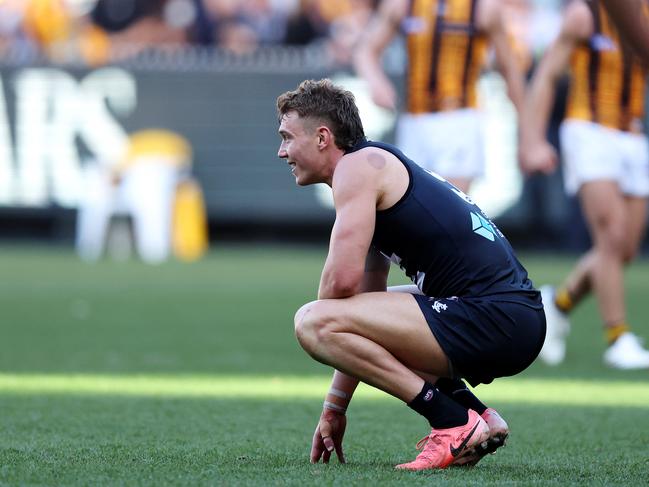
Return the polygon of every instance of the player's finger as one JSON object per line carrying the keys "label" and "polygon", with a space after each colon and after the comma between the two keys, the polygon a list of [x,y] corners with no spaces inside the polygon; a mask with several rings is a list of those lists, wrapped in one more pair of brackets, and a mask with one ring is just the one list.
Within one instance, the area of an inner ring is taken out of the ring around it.
{"label": "player's finger", "polygon": [[332,429],[331,424],[327,422],[323,422],[320,426],[320,434],[322,438],[322,442],[326,451],[331,452],[334,450],[334,443],[332,437]]}
{"label": "player's finger", "polygon": [[312,446],[310,455],[310,459],[311,463],[317,463],[322,455],[324,449],[324,445],[322,442],[322,438],[318,427],[314,434],[312,441]]}
{"label": "player's finger", "polygon": [[310,458],[311,463],[318,463],[322,455],[323,451],[325,451],[324,448],[319,445],[313,443],[311,451]]}
{"label": "player's finger", "polygon": [[327,452],[331,453],[335,448],[335,446],[334,442],[332,438],[328,436],[323,436],[323,440],[324,446]]}
{"label": "player's finger", "polygon": [[328,464],[331,456],[331,451],[330,451],[326,449],[323,452],[322,457],[323,463]]}

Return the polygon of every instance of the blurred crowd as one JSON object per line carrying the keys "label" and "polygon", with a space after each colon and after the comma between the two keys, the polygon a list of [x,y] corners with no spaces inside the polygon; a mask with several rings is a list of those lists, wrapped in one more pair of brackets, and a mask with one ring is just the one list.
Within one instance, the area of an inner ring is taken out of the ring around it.
{"label": "blurred crowd", "polygon": [[[240,55],[249,54],[264,46],[302,46],[316,43],[325,48],[335,64],[345,65],[350,63],[353,50],[378,4],[378,0],[0,0],[0,59],[10,57],[14,61],[27,63],[37,59],[55,62],[79,62],[92,66],[121,61],[148,51],[177,52],[191,46],[222,50]],[[521,55],[528,55],[536,49],[537,44],[556,32],[544,22],[543,12],[555,13],[560,0],[503,0],[509,9],[512,38],[521,40]],[[541,28],[529,28],[529,18],[532,11],[536,20],[533,24]]]}
{"label": "blurred crowd", "polygon": [[36,58],[57,62],[79,61],[92,66],[123,60],[148,50],[178,51],[190,46],[201,46],[209,49],[218,48],[238,54],[247,54],[267,45],[304,45],[321,42],[340,63],[346,63],[376,4],[376,0],[0,0],[0,58],[10,56],[15,60],[27,62]]}

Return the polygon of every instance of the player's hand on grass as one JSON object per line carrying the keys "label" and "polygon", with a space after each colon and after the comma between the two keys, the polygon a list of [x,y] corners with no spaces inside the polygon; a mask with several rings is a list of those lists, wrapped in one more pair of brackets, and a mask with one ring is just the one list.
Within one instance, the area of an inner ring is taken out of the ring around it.
{"label": "player's hand on grass", "polygon": [[335,451],[340,463],[345,463],[344,455],[342,445],[343,438],[346,427],[346,418],[345,414],[327,409],[323,411],[313,437],[310,459],[311,463],[318,463],[322,457],[323,463],[328,463],[333,451]]}

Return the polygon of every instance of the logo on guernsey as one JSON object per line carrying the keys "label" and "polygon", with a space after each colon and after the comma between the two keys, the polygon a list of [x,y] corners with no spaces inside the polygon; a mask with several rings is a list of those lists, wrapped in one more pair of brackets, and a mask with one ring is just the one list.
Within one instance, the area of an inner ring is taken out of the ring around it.
{"label": "logo on guernsey", "polygon": [[611,38],[601,34],[597,34],[591,37],[590,42],[591,48],[596,51],[616,51],[617,49],[615,42]]}
{"label": "logo on guernsey", "polygon": [[495,236],[493,228],[489,221],[477,213],[471,212],[472,228],[473,232],[493,242],[495,240]]}
{"label": "logo on guernsey", "polygon": [[402,23],[402,27],[405,32],[411,34],[424,32],[427,28],[427,24],[426,20],[420,17],[415,16],[411,16],[404,19]]}
{"label": "logo on guernsey", "polygon": [[442,310],[447,310],[447,305],[439,301],[435,301],[432,306],[432,307],[436,312],[441,313]]}
{"label": "logo on guernsey", "polygon": [[434,391],[431,389],[429,389],[426,393],[424,397],[423,398],[424,401],[430,401],[432,398],[434,394]]}

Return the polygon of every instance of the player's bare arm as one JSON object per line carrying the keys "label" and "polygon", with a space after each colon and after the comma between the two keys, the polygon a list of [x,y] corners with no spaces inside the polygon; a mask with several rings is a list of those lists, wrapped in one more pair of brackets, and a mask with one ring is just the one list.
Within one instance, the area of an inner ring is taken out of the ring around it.
{"label": "player's bare arm", "polygon": [[630,44],[635,51],[642,59],[645,65],[649,65],[649,6],[646,0],[601,0],[609,15],[615,23],[618,31],[624,40]]}
{"label": "player's bare arm", "polygon": [[[346,156],[338,163],[332,181],[336,211],[336,219],[332,232],[329,251],[322,275],[318,295],[320,299],[343,298],[362,292],[386,290],[389,265],[387,259],[369,247],[374,229],[374,219],[380,192],[381,172],[385,168],[362,150],[361,154]],[[311,463],[323,462],[327,464],[334,450],[340,462],[345,463],[342,444],[346,423],[345,413],[359,380],[339,371],[335,371],[330,388],[324,400],[322,413],[313,437],[310,457]]]}
{"label": "player's bare arm", "polygon": [[343,298],[358,294],[361,290],[365,268],[365,263],[374,230],[375,216],[379,194],[379,169],[373,167],[366,157],[364,151],[345,156],[338,163],[333,176],[332,186],[336,215],[335,223],[332,230],[328,254],[321,277],[318,295],[319,299]]}
{"label": "player's bare arm", "polygon": [[541,172],[546,173],[552,172],[556,167],[558,159],[555,149],[546,139],[546,134],[548,122],[555,96],[555,84],[564,73],[569,63],[570,57],[577,45],[589,38],[593,31],[593,20],[589,8],[582,2],[573,2],[566,9],[560,33],[556,40],[548,49],[544,55],[531,81],[521,115],[519,153],[521,168],[525,173]]}
{"label": "player's bare arm", "polygon": [[393,84],[382,69],[382,54],[388,45],[397,33],[400,25],[407,13],[408,5],[408,0],[388,0],[381,3],[377,13],[373,18],[363,37],[359,43],[359,47],[354,58],[355,69],[368,82],[373,100],[378,105],[388,109],[396,110],[397,100],[397,95]]}
{"label": "player's bare arm", "polygon": [[[317,463],[322,459],[323,463],[328,463],[334,450],[340,462],[345,463],[344,453],[342,444],[346,426],[346,411],[358,384],[359,380],[344,373],[336,370],[333,375],[332,383],[323,403],[323,411],[313,436],[310,457],[311,463]],[[385,291],[387,287],[387,279],[390,265],[388,259],[370,246],[366,260],[363,278],[361,285],[361,292]]]}
{"label": "player's bare arm", "polygon": [[506,82],[508,96],[514,105],[518,113],[520,114],[523,102],[525,85],[523,73],[508,41],[504,18],[503,9],[501,2],[497,0],[483,0],[479,5],[479,9],[477,15],[477,21],[478,25],[488,36],[494,51],[497,67]]}

